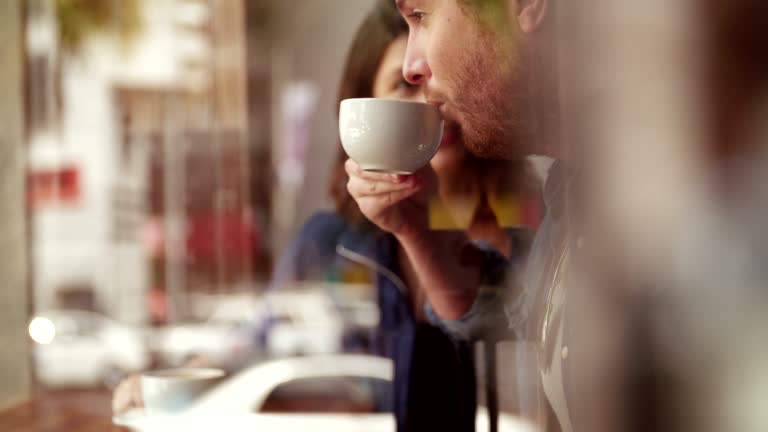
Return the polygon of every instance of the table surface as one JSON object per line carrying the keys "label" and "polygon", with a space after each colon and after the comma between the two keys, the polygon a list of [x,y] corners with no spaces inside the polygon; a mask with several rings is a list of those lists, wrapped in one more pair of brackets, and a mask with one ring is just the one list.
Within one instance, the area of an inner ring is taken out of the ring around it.
{"label": "table surface", "polygon": [[105,390],[90,390],[86,391],[70,390],[42,391],[33,396],[30,400],[0,412],[0,431],[17,432],[66,432],[70,431],[83,432],[131,432],[128,428],[113,425],[111,419],[111,393]]}

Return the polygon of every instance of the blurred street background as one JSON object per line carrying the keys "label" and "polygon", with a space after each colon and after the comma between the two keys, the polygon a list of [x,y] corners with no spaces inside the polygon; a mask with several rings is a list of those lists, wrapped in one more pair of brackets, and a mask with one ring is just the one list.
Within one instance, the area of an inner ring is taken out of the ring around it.
{"label": "blurred street background", "polygon": [[[335,96],[348,42],[372,1],[359,1],[351,8],[343,2],[292,1],[188,0],[31,0],[3,2],[2,132],[4,173],[9,179],[20,171],[25,181],[6,182],[3,201],[5,228],[3,261],[5,320],[14,325],[2,328],[14,342],[7,355],[17,367],[3,366],[2,388],[34,389],[40,387],[100,387],[112,385],[128,372],[181,364],[198,355],[230,357],[232,350],[252,349],[246,361],[278,355],[337,351],[341,345],[340,303],[345,297],[365,313],[376,311],[372,293],[349,283],[334,303],[326,286],[295,287],[298,294],[275,295],[267,309],[262,296],[272,280],[273,263],[307,217],[318,210],[332,208],[325,186],[336,147]],[[282,339],[257,346],[252,343],[264,320],[283,322]],[[275,319],[274,310],[282,305],[287,312]],[[19,333],[19,317],[30,325]],[[306,335],[327,328],[326,336]],[[375,327],[375,316],[362,319]]]}

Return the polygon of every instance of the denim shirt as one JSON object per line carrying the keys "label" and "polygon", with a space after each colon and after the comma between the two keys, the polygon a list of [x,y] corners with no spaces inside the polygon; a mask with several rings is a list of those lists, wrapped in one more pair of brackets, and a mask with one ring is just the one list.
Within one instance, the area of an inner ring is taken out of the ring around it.
{"label": "denim shirt", "polygon": [[327,280],[355,263],[364,265],[371,270],[371,280],[375,282],[380,312],[380,319],[372,354],[387,356],[393,360],[394,368],[393,406],[398,431],[423,430],[462,431],[475,431],[476,389],[472,350],[468,343],[454,341],[438,328],[428,323],[417,322],[411,309],[407,288],[400,277],[397,262],[397,244],[395,238],[373,227],[352,225],[335,213],[319,213],[310,218],[296,239],[281,258],[276,269],[275,287],[284,282],[299,280]]}

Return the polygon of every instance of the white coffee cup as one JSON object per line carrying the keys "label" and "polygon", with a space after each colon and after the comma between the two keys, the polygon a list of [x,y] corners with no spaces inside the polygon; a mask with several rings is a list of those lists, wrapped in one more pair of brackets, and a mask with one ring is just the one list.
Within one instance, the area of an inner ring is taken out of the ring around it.
{"label": "white coffee cup", "polygon": [[141,376],[141,391],[146,413],[152,415],[162,415],[178,413],[189,407],[192,403],[208,389],[218,382],[225,374],[223,370],[207,368],[178,368],[145,372]]}
{"label": "white coffee cup", "polygon": [[438,109],[430,104],[392,99],[364,98],[344,99],[340,104],[339,121],[339,131],[342,145],[346,153],[365,170],[390,173],[411,174],[426,165],[438,150],[442,138],[443,128],[443,119]]}

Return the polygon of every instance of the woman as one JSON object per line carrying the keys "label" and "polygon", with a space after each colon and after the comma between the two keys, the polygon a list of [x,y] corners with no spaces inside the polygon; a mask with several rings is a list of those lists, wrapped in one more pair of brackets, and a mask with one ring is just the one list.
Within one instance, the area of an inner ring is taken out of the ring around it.
{"label": "woman", "polygon": [[[370,351],[393,358],[394,365],[394,409],[399,430],[473,431],[475,426],[476,388],[472,350],[469,345],[456,344],[440,329],[428,323],[424,311],[425,302],[423,293],[405,286],[403,281],[412,279],[401,264],[403,253],[395,238],[379,230],[364,218],[357,204],[347,191],[348,176],[344,167],[347,157],[339,145],[330,188],[337,212],[316,214],[307,223],[277,267],[277,285],[288,280],[359,280],[360,268],[368,270],[377,289],[380,312],[380,323]],[[509,162],[482,161],[471,156],[450,128],[445,131],[441,147],[430,163],[440,181],[440,195],[430,202],[430,222],[435,229],[465,229],[471,238],[488,244],[509,258],[523,258],[530,240],[530,231],[525,229],[505,229],[504,226],[519,226],[523,218],[535,225],[537,205],[520,205],[519,196],[536,194],[525,163],[520,163],[511,168]],[[408,27],[389,1],[380,1],[363,23],[349,52],[338,100],[366,97],[393,98],[424,101],[422,89],[405,82],[402,73]],[[520,207],[528,211],[514,211]]]}

